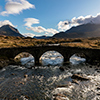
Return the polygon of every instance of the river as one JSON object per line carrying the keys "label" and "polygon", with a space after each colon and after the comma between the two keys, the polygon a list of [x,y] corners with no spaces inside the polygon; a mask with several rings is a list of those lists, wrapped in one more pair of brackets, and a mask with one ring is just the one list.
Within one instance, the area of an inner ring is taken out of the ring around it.
{"label": "river", "polygon": [[[33,69],[28,69],[27,67],[23,65],[21,66],[15,65],[11,65],[7,66],[1,70],[0,71],[0,100],[100,100],[100,67],[96,66],[90,65],[86,63],[75,64],[75,58],[74,60],[74,64],[71,64],[64,66],[61,67],[65,69],[63,70],[60,69],[61,65],[55,65],[51,66],[49,62],[49,66],[45,65],[46,66],[37,66],[31,68]],[[73,82],[73,79],[71,78],[73,74],[77,74],[89,78],[89,80],[85,81],[77,80],[77,82]],[[86,60],[82,59],[80,60],[84,61]],[[63,61],[61,60],[60,60],[61,62]]]}

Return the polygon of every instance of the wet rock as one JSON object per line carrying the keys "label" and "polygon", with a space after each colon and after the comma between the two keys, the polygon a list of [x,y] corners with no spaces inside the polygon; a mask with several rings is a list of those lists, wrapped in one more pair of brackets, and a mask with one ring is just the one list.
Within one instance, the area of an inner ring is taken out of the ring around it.
{"label": "wet rock", "polygon": [[25,73],[24,78],[27,78],[29,76],[26,74]]}
{"label": "wet rock", "polygon": [[9,62],[9,60],[8,59],[4,60],[5,59],[0,59],[0,69],[4,68],[4,67],[8,66]]}
{"label": "wet rock", "polygon": [[96,72],[100,73],[100,70],[99,70]]}
{"label": "wet rock", "polygon": [[79,82],[78,81],[74,79],[73,81],[72,79],[72,83],[78,84],[79,86]]}
{"label": "wet rock", "polygon": [[63,71],[65,70],[64,67],[59,67],[60,70]]}
{"label": "wet rock", "polygon": [[94,70],[97,71],[99,69],[97,68]]}
{"label": "wet rock", "polygon": [[29,98],[26,94],[25,97],[26,99],[30,99]]}
{"label": "wet rock", "polygon": [[97,87],[97,90],[100,90],[100,87]]}
{"label": "wet rock", "polygon": [[20,82],[20,84],[24,85],[25,83],[24,82]]}
{"label": "wet rock", "polygon": [[13,61],[15,60],[10,58],[9,63],[7,64],[12,65],[20,65],[20,63]]}
{"label": "wet rock", "polygon": [[11,75],[15,75],[15,73],[11,73]]}
{"label": "wet rock", "polygon": [[[53,96],[55,97],[54,100],[65,100],[69,100],[68,97],[62,94],[54,94]],[[64,99],[64,98],[65,98],[66,99]]]}
{"label": "wet rock", "polygon": [[68,85],[58,85],[57,88],[66,87],[68,87]]}
{"label": "wet rock", "polygon": [[99,93],[96,95],[100,96],[100,93]]}
{"label": "wet rock", "polygon": [[74,79],[75,79],[83,81],[88,81],[89,79],[89,78],[81,76],[82,75],[75,74],[74,75],[73,74],[71,78]]}
{"label": "wet rock", "polygon": [[70,82],[66,83],[68,84],[57,85],[57,88],[68,87],[72,85],[72,83]]}
{"label": "wet rock", "polygon": [[71,68],[69,65],[68,68]]}
{"label": "wet rock", "polygon": [[57,97],[55,97],[54,100],[61,100],[61,98]]}
{"label": "wet rock", "polygon": [[61,94],[55,94],[52,96],[55,96],[66,97],[65,95]]}
{"label": "wet rock", "polygon": [[64,62],[63,65],[70,65],[70,62],[68,61],[66,62]]}
{"label": "wet rock", "polygon": [[91,64],[89,67],[92,68]]}

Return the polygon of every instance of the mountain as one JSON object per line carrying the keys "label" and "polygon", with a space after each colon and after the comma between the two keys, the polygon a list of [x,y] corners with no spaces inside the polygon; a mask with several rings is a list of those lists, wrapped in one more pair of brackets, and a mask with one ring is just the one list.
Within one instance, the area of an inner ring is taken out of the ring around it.
{"label": "mountain", "polygon": [[25,36],[21,35],[17,29],[9,25],[5,25],[1,27],[0,28],[0,35],[11,36],[16,36],[23,37]]}
{"label": "mountain", "polygon": [[89,24],[85,24],[70,28],[70,29],[64,32],[61,32],[54,35],[53,38],[81,38],[94,37],[100,37],[100,24],[87,23]]}
{"label": "mountain", "polygon": [[52,37],[48,36],[42,35],[44,36],[35,36],[32,38],[41,39],[47,39]]}

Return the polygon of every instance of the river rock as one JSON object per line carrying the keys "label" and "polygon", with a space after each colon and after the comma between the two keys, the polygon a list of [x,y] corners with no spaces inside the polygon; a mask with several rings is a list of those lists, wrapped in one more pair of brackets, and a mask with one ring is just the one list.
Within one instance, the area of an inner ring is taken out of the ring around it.
{"label": "river rock", "polygon": [[100,90],[100,87],[97,87],[97,90]]}
{"label": "river rock", "polygon": [[85,77],[82,76],[77,74],[73,74],[71,78],[74,79],[78,80],[85,81],[89,80],[89,78]]}
{"label": "river rock", "polygon": [[54,100],[61,100],[61,98],[57,97],[55,97]]}
{"label": "river rock", "polygon": [[54,100],[68,100],[70,99],[66,96],[62,94],[54,94],[53,96],[55,97]]}
{"label": "river rock", "polygon": [[74,79],[73,81],[72,79],[72,83],[79,84],[79,82],[78,81]]}
{"label": "river rock", "polygon": [[65,70],[64,67],[59,67],[60,70],[63,71]]}
{"label": "river rock", "polygon": [[29,76],[26,74],[25,73],[24,78],[27,78]]}
{"label": "river rock", "polygon": [[0,69],[1,69],[9,65],[9,60],[0,59]]}
{"label": "river rock", "polygon": [[66,97],[65,95],[61,94],[55,94],[52,96],[55,96]]}

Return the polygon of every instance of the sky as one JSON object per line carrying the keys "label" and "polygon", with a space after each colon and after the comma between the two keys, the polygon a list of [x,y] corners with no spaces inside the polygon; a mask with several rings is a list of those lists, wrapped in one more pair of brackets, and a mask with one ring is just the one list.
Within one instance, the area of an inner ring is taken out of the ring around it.
{"label": "sky", "polygon": [[0,27],[3,27],[1,26],[9,24],[12,26],[18,29],[20,33],[24,35],[25,36],[31,36],[29,37],[45,35],[48,36],[53,36],[53,35],[62,31],[65,31],[71,28],[71,27],[83,24],[91,23],[100,24],[100,0],[0,0]]}

